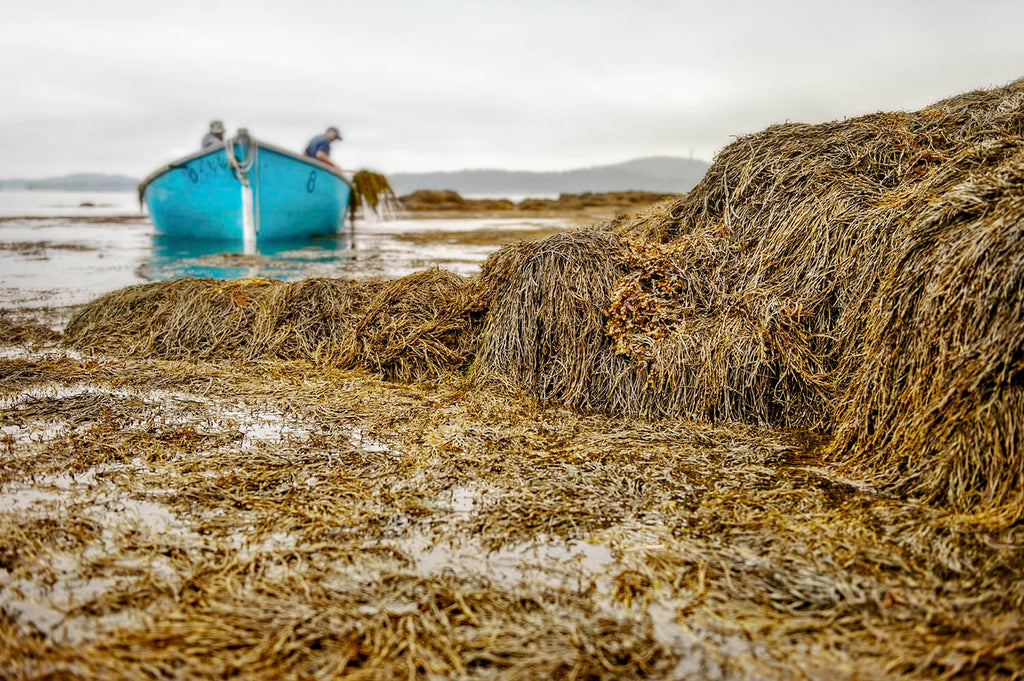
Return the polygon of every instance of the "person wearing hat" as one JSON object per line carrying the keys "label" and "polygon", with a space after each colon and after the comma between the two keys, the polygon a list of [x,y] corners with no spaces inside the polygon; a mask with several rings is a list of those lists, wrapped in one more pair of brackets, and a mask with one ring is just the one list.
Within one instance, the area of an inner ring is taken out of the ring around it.
{"label": "person wearing hat", "polygon": [[214,120],[210,124],[209,132],[202,138],[202,148],[206,148],[214,145],[223,143],[224,131],[224,126],[222,122],[218,120]]}
{"label": "person wearing hat", "polygon": [[318,135],[312,138],[305,149],[305,155],[332,166],[338,168],[338,166],[330,160],[330,146],[331,142],[342,139],[338,128],[332,126],[326,129],[324,134]]}

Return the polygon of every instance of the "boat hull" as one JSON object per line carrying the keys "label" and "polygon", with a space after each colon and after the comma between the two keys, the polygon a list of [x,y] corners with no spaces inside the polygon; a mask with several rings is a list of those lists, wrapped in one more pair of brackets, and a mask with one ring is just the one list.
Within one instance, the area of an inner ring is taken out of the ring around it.
{"label": "boat hull", "polygon": [[[329,166],[255,140],[248,140],[247,144],[219,145],[175,161],[154,173],[140,185],[140,193],[158,233],[172,237],[248,242],[306,238],[335,233],[345,221],[352,195],[349,183]],[[230,161],[229,154],[233,154],[235,162]]]}

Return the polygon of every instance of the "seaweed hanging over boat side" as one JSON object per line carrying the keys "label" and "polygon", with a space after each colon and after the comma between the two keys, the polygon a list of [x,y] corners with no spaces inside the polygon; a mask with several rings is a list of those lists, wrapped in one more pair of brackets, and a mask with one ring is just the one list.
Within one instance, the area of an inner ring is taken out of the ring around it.
{"label": "seaweed hanging over boat side", "polygon": [[378,218],[383,218],[393,214],[399,203],[386,175],[367,169],[359,169],[353,176],[350,182],[353,192],[353,196],[350,205],[353,218],[357,210],[362,209],[364,216],[371,212]]}

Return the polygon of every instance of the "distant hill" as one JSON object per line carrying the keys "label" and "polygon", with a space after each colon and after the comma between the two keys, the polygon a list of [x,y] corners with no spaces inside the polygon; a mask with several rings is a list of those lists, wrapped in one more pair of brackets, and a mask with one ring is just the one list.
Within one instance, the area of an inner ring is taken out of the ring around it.
{"label": "distant hill", "polygon": [[14,179],[0,180],[0,190],[20,189],[41,190],[89,191],[131,191],[136,189],[138,185],[138,180],[124,175],[116,175],[81,173],[59,177],[40,179]]}
{"label": "distant hill", "polygon": [[[417,173],[398,173],[388,176],[397,194],[407,194],[420,189],[449,189],[464,194],[488,194],[500,196],[514,194],[550,194],[596,192],[639,191],[667,193],[681,193],[689,190],[702,178],[709,166],[707,162],[681,157],[657,156],[631,160],[616,164],[561,171],[540,172],[487,169]],[[14,179],[0,180],[0,190],[16,189],[87,191],[134,191],[138,185],[137,179],[122,175],[80,173],[59,177],[40,179]]]}
{"label": "distant hill", "polygon": [[658,156],[636,159],[617,164],[551,172],[515,171],[488,169],[417,173],[397,173],[388,176],[392,186],[399,195],[422,189],[449,189],[464,194],[546,194],[623,191],[635,190],[652,192],[679,193],[686,192],[698,183],[709,167],[707,162],[680,157]]}

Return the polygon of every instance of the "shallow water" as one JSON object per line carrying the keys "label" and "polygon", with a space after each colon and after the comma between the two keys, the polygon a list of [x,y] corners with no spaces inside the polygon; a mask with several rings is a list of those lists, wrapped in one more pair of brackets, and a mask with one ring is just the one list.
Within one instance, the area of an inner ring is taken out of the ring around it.
{"label": "shallow water", "polygon": [[32,190],[0,190],[0,217],[23,216],[119,216],[139,215],[141,211],[138,195],[134,192],[66,191]]}
{"label": "shallow water", "polygon": [[[127,285],[190,276],[205,276],[218,278],[259,277],[293,280],[314,276],[354,278],[381,276],[394,277],[437,266],[465,275],[473,274],[497,245],[459,244],[457,238],[440,238],[462,232],[557,229],[568,225],[563,219],[398,219],[387,221],[359,221],[333,237],[310,240],[274,242],[260,245],[256,254],[243,254],[242,243],[173,239],[157,236],[147,216],[140,214],[136,197],[132,193],[0,191],[0,307],[58,307],[84,303],[102,294]],[[410,240],[409,234],[430,233],[435,240]]]}

